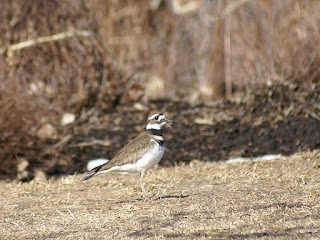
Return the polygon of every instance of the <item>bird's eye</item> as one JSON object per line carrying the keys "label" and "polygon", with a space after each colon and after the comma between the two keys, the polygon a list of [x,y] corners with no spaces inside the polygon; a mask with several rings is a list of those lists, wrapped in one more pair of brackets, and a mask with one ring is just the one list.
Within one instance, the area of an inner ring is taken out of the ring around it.
{"label": "bird's eye", "polygon": [[155,116],[155,120],[158,120],[159,116]]}

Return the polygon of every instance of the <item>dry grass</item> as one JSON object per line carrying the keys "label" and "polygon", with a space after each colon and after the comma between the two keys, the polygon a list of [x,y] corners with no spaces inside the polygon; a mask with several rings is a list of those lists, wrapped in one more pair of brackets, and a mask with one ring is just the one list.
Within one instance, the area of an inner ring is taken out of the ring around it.
{"label": "dry grass", "polygon": [[0,182],[2,193],[0,197],[1,214],[0,219],[0,238],[6,239],[103,239],[138,238],[142,239],[153,238],[158,239],[163,238],[198,239],[211,238],[218,239],[256,238],[269,239],[279,238],[316,239],[320,237],[320,178],[320,151],[300,153],[290,157],[269,161],[251,162],[227,164],[222,162],[214,163],[193,162],[190,166],[180,166],[164,169],[158,168],[148,174],[145,179],[149,193],[152,197],[150,201],[145,202],[141,200],[141,192],[136,175],[111,175],[98,177],[84,183],[80,182],[80,176],[70,176],[47,182],[13,183]]}

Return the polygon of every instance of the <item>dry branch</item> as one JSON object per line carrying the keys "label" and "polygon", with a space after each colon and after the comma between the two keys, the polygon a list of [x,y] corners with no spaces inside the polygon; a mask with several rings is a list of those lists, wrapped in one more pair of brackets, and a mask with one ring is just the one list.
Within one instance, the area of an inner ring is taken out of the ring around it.
{"label": "dry branch", "polygon": [[111,143],[110,141],[102,140],[93,140],[89,142],[82,142],[77,144],[71,145],[69,146],[72,147],[86,147],[96,145],[108,146],[112,144]]}
{"label": "dry branch", "polygon": [[232,13],[240,7],[251,0],[239,0],[234,2],[233,2],[229,4],[229,5],[224,8],[220,16],[216,15],[213,15],[210,20],[211,20],[212,23],[216,22],[219,18],[224,18]]}
{"label": "dry branch", "polygon": [[310,116],[315,119],[319,121],[320,121],[320,117],[314,112],[309,111],[311,110],[305,109],[304,111]]}
{"label": "dry branch", "polygon": [[88,37],[92,35],[93,34],[89,31],[85,30],[69,30],[71,31],[67,31],[47,36],[42,36],[34,39],[23,41],[19,43],[8,46],[0,49],[0,54],[4,54],[6,52],[11,52],[30,47],[37,44],[46,43],[54,41],[64,40],[64,39],[73,37],[77,36],[84,37]]}

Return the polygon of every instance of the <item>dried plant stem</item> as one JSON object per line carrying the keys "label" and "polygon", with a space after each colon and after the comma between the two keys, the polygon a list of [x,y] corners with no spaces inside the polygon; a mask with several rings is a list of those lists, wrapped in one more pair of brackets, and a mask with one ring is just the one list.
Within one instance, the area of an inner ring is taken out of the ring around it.
{"label": "dried plant stem", "polygon": [[67,31],[47,36],[42,36],[34,39],[23,41],[19,43],[11,45],[7,47],[3,48],[0,49],[0,54],[4,54],[6,52],[10,52],[19,50],[30,47],[37,44],[45,43],[62,40],[68,38],[74,37],[75,36],[88,37],[92,35],[93,34],[89,31],[85,30],[69,30],[71,31]]}
{"label": "dried plant stem", "polygon": [[96,145],[108,146],[111,145],[111,142],[104,140],[93,140],[89,142],[84,142],[72,145],[69,146],[71,147],[84,147]]}
{"label": "dried plant stem", "polygon": [[213,23],[219,20],[219,18],[224,18],[232,13],[240,7],[246,3],[252,1],[250,0],[238,0],[231,3],[223,9],[223,10],[220,15],[221,16],[215,15],[213,15],[210,20],[211,20],[211,23]]}
{"label": "dried plant stem", "polygon": [[304,111],[310,116],[315,119],[319,121],[320,121],[320,117],[314,112],[309,111],[311,110],[305,109]]}
{"label": "dried plant stem", "polygon": [[[230,13],[225,19],[225,23],[224,27],[225,27],[224,35],[224,39],[225,43],[224,42],[225,65],[225,92],[227,99],[230,99],[232,94],[232,86],[231,67],[231,20],[232,16]],[[228,0],[227,0],[227,4],[228,4]]]}
{"label": "dried plant stem", "polygon": [[224,17],[230,14],[238,8],[244,4],[252,0],[237,0],[239,1],[235,1],[229,4],[228,5],[223,11],[221,17]]}

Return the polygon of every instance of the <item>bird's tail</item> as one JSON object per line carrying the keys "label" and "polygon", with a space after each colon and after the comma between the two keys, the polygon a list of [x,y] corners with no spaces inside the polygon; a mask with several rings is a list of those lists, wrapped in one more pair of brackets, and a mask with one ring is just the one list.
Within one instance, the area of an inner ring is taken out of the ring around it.
{"label": "bird's tail", "polygon": [[99,172],[100,169],[108,163],[107,161],[106,163],[105,163],[94,168],[88,172],[84,174],[84,179],[83,177],[82,181],[85,181],[89,179],[95,175],[95,174]]}

